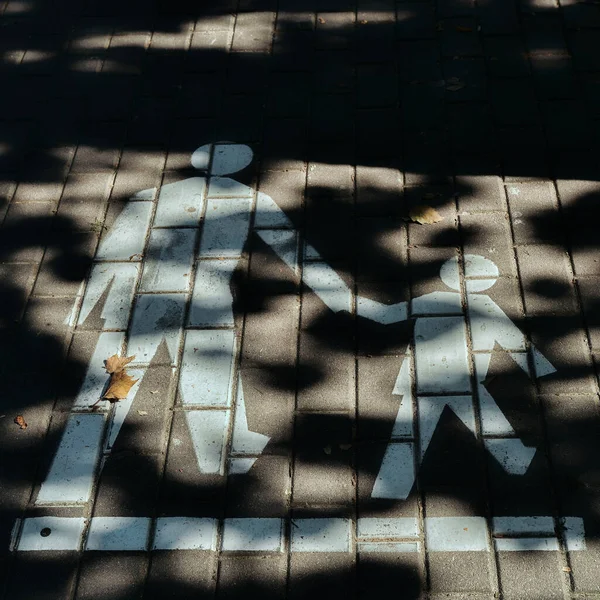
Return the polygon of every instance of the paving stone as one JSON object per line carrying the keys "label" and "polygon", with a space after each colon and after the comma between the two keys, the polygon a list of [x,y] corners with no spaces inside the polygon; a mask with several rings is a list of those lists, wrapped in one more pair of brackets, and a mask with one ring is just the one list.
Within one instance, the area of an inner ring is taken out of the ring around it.
{"label": "paving stone", "polygon": [[471,104],[453,104],[448,106],[449,130],[453,146],[457,152],[473,153],[493,149],[495,145],[495,128],[489,110],[485,105],[475,103]]}
{"label": "paving stone", "polygon": [[[232,33],[228,27],[222,30],[206,31],[197,28],[202,26],[203,20],[199,19],[196,29],[192,35],[191,43],[185,62],[184,67],[187,72],[203,72],[216,70],[225,66],[227,59],[227,51],[231,45]],[[225,18],[231,19],[232,15],[224,15]]]}
{"label": "paving stone", "polygon": [[570,34],[570,47],[574,65],[577,70],[596,70],[600,69],[600,53],[597,51],[600,44],[596,33],[591,30],[579,30]]}
{"label": "paving stone", "polygon": [[358,214],[362,216],[377,216],[383,214],[397,215],[403,210],[403,205],[401,193],[402,189],[402,175],[399,169],[357,166],[356,171],[356,209]]}
{"label": "paving stone", "polygon": [[501,275],[516,276],[516,268],[512,245],[512,239],[510,229],[510,223],[506,216],[495,213],[488,213],[461,215],[460,220],[464,252],[470,254],[482,255],[494,261],[498,267]]}
{"label": "paving stone", "polygon": [[494,115],[498,123],[505,125],[518,125],[539,124],[540,117],[533,87],[529,81],[524,79],[496,79],[491,82],[491,93]]}
{"label": "paving stone", "polygon": [[357,74],[358,83],[357,94],[357,102],[359,108],[367,108],[393,106],[397,103],[397,79],[395,70],[392,66],[374,65],[364,65],[358,67]]}
{"label": "paving stone", "polygon": [[443,20],[443,28],[441,32],[441,42],[442,54],[447,57],[479,56],[483,54],[477,31],[477,26],[475,20],[470,18],[456,18]]}
{"label": "paving stone", "polygon": [[421,557],[416,553],[401,554],[392,552],[364,552],[359,555],[357,568],[358,588],[358,598],[365,598],[372,597],[372,594],[383,595],[393,594],[398,589],[403,589],[410,596],[417,598],[424,585],[424,577],[422,572]]}
{"label": "paving stone", "polygon": [[[388,57],[393,51],[395,39],[394,15],[392,11],[380,11],[377,13],[371,13],[365,18],[359,18],[357,27],[355,48],[356,52],[355,56],[358,63],[373,63],[380,62],[382,57]],[[373,18],[374,14],[378,16],[378,19]]]}
{"label": "paving stone", "polygon": [[497,128],[497,133],[499,152],[502,160],[505,182],[549,180],[549,170],[546,141],[540,128],[532,126],[525,127]]}
{"label": "paving stone", "polygon": [[399,39],[414,39],[435,38],[435,17],[433,9],[428,3],[415,2],[413,3],[402,3],[397,10],[397,19],[396,32]]}
{"label": "paving stone", "polygon": [[312,102],[311,137],[316,140],[329,141],[350,141],[354,134],[354,125],[351,118],[352,112],[352,104],[349,98],[344,95],[328,95],[315,97]]}
{"label": "paving stone", "polygon": [[274,14],[269,12],[260,13],[252,12],[247,13],[239,13],[236,20],[232,48],[232,52],[268,52],[271,46],[274,23]]}
{"label": "paving stone", "polygon": [[9,326],[13,323],[20,321],[23,315],[29,296],[34,284],[37,272],[37,267],[33,264],[11,263],[6,262],[0,265],[0,277],[3,282],[3,292],[0,298],[0,313],[5,326]]}
{"label": "paving stone", "polygon": [[[352,92],[356,86],[356,69],[350,57],[345,53],[341,53],[337,51],[322,51],[315,54],[313,70],[313,91],[320,94],[346,94]],[[305,87],[301,93],[304,95],[309,88]]]}
{"label": "paving stone", "polygon": [[585,112],[585,108],[578,102],[563,101],[547,102],[544,107],[545,119],[545,124],[550,147],[557,149],[586,148],[590,147],[592,141],[590,133],[590,123]]}
{"label": "paving stone", "polygon": [[513,229],[515,244],[553,244],[562,245],[564,241],[564,235],[560,228],[561,218],[558,207],[555,189],[553,183],[524,183],[507,185],[507,195]]}
{"label": "paving stone", "polygon": [[576,297],[566,253],[559,248],[548,246],[530,246],[517,247],[517,257],[524,291],[525,307],[527,314],[531,316],[572,315],[577,313]]}
{"label": "paving stone", "polygon": [[496,175],[476,174],[472,175],[460,173],[456,180],[458,205],[460,212],[469,212],[476,213],[482,211],[491,211],[504,210],[506,205],[504,189],[501,178]]}
{"label": "paving stone", "polygon": [[354,14],[351,12],[318,12],[316,16],[315,33],[315,46],[319,49],[332,49],[339,50],[348,48],[351,44],[354,24]]}
{"label": "paving stone", "polygon": [[598,477],[597,460],[598,450],[596,441],[598,433],[599,417],[595,395],[582,396],[573,394],[567,396],[543,396],[550,444],[550,451],[554,476],[563,514],[574,515],[583,518],[586,541],[586,552],[570,551],[569,559],[576,592],[597,592],[598,583],[595,574],[600,556],[600,549],[597,539],[597,523],[594,517],[597,505],[597,487]]}
{"label": "paving stone", "polygon": [[401,91],[402,97],[402,108],[401,116],[403,128],[420,130],[437,128],[441,125],[444,119],[444,104],[445,90],[437,83],[409,84],[403,87]]}
{"label": "paving stone", "polygon": [[34,295],[61,296],[77,296],[81,284],[88,273],[91,260],[96,244],[96,236],[91,233],[63,234],[60,242],[47,248],[39,270],[34,289]]}
{"label": "paving stone", "polygon": [[434,131],[412,133],[407,131],[404,141],[405,156],[404,160],[405,178],[405,185],[420,185],[448,183],[451,170],[448,155],[446,150],[448,146],[448,138],[446,132]]}
{"label": "paving stone", "polygon": [[509,77],[528,76],[530,73],[530,68],[528,60],[527,52],[520,38],[511,36],[491,37],[484,37],[485,52],[488,66],[491,75],[495,77]]}
{"label": "paving stone", "polygon": [[397,46],[398,67],[400,80],[404,82],[422,81],[437,82],[442,79],[441,63],[439,46],[436,41],[430,40],[417,40],[413,41],[406,41],[400,42]]}
{"label": "paving stone", "polygon": [[576,81],[572,62],[570,58],[566,56],[545,56],[542,50],[541,54],[533,53],[530,57],[532,67],[533,77],[539,97],[545,99],[564,99],[576,97],[575,91]]}
{"label": "paving stone", "polygon": [[142,150],[125,148],[122,153],[117,174],[111,196],[111,201],[129,199],[139,192],[159,186],[165,159],[164,151],[150,149]]}
{"label": "paving stone", "polygon": [[247,475],[236,475],[231,478],[228,488],[227,512],[228,516],[273,518],[278,517],[285,517],[287,513],[291,492],[290,459],[281,448],[282,456],[267,456],[259,457]]}
{"label": "paving stone", "polygon": [[578,286],[581,297],[583,310],[590,342],[593,350],[597,350],[600,345],[600,319],[599,303],[600,299],[598,290],[600,282],[595,278],[578,279]]}
{"label": "paving stone", "polygon": [[179,600],[183,600],[195,595],[201,595],[208,598],[214,594],[217,565],[216,554],[211,552],[192,550],[169,550],[165,551],[154,551],[152,554],[148,578],[144,592],[144,598],[150,600],[168,597]]}
{"label": "paving stone", "polygon": [[[91,599],[95,597],[99,588],[117,598],[131,598],[141,594],[143,589],[148,560],[146,555],[138,553],[92,553],[85,554],[82,562],[77,591],[75,596],[78,600]],[[107,581],[106,572],[111,572],[111,577]]]}
{"label": "paving stone", "polygon": [[464,58],[462,59],[454,58],[444,60],[444,76],[447,91],[446,98],[448,102],[477,101],[484,100],[486,92],[486,81],[485,64],[483,58]]}
{"label": "paving stone", "polygon": [[[260,177],[258,190],[274,199],[276,203],[286,214],[294,222],[299,222],[302,208],[305,186],[306,188],[306,172],[301,170],[294,170],[278,171],[270,170],[262,173]],[[256,226],[263,226],[262,220],[263,216],[257,214],[255,218],[256,222]]]}
{"label": "paving stone", "polygon": [[286,557],[282,555],[271,555],[267,556],[237,556],[223,557],[220,562],[219,578],[217,592],[219,597],[228,598],[241,598],[246,596],[249,589],[263,598],[284,598],[286,591]]}
{"label": "paving stone", "polygon": [[498,564],[500,585],[504,596],[508,598],[538,599],[542,593],[544,598],[553,599],[563,598],[561,564],[557,552],[498,552]]}
{"label": "paving stone", "polygon": [[294,463],[292,500],[295,507],[350,505],[353,503],[354,489],[351,473],[352,452],[346,446],[351,443],[351,422],[348,413],[320,414],[299,414],[296,421],[296,438],[297,450]]}
{"label": "paving stone", "polygon": [[94,224],[103,222],[105,205],[109,195],[113,177],[111,173],[97,173],[89,174],[71,174],[66,183],[57,213],[58,218],[57,225],[67,228],[74,228],[82,230],[92,230],[97,226]]}
{"label": "paving stone", "polygon": [[490,575],[490,568],[488,554],[484,552],[461,552],[460,554],[447,552],[429,552],[429,573],[431,589],[434,592],[478,592],[493,591]]}
{"label": "paving stone", "polygon": [[409,211],[413,208],[424,205],[433,207],[443,219],[436,223],[425,226],[417,223],[409,223],[408,230],[408,240],[410,245],[435,247],[436,246],[458,246],[458,232],[456,214],[454,189],[449,186],[419,186],[419,187],[405,187],[405,201]]}
{"label": "paving stone", "polygon": [[72,593],[74,586],[78,560],[77,553],[72,551],[54,551],[56,552],[33,553],[23,553],[12,567],[10,580],[8,583],[7,594],[9,598],[22,599],[34,597],[46,600],[52,598],[63,597]]}
{"label": "paving stone", "polygon": [[290,560],[289,582],[291,598],[296,599],[304,598],[313,594],[322,594],[331,599],[342,599],[353,593],[355,582],[355,557],[348,553],[310,553],[293,553]]}

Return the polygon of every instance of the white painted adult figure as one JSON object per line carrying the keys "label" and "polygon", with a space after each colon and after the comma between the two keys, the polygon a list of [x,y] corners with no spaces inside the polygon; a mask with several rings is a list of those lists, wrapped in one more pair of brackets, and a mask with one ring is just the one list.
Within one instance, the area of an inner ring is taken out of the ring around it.
{"label": "white painted adult figure", "polygon": [[[529,375],[526,338],[501,309],[489,296],[480,293],[494,285],[499,275],[498,267],[490,260],[478,255],[464,255],[464,278],[457,257],[444,262],[440,272],[441,281],[453,291],[437,291],[414,299],[409,303],[386,305],[358,298],[356,313],[382,323],[395,323],[410,318],[415,320],[413,344],[403,363],[396,381],[393,393],[402,397],[391,440],[388,446],[372,492],[373,497],[404,499],[409,495],[415,480],[415,465],[421,462],[443,411],[447,405],[475,436],[479,428],[486,447],[509,474],[524,474],[535,454],[535,448],[525,447],[483,384],[488,372],[492,350],[496,344],[507,350],[518,365]],[[556,371],[534,346],[530,346],[536,378]],[[419,428],[417,457],[413,422],[416,407],[418,411]],[[479,402],[480,424],[476,425],[475,397]],[[474,370],[477,392],[472,389],[471,374]]]}
{"label": "white painted adult figure", "polygon": [[[161,346],[165,346],[174,369],[180,367],[178,393],[200,472],[219,475],[246,473],[270,441],[266,435],[249,430],[241,378],[238,371],[238,348],[231,287],[232,276],[242,257],[251,227],[291,269],[298,273],[299,239],[289,218],[268,195],[260,193],[228,176],[248,166],[254,156],[249,146],[229,143],[202,145],[191,155],[191,163],[202,175],[162,186],[156,202],[156,189],[142,190],[129,200],[100,243],[78,315],[79,299],[74,305],[71,323],[85,329],[94,308],[101,312],[102,330],[46,481],[42,485],[36,503],[86,503],[90,498],[102,452],[109,453],[143,381],[147,368]],[[321,261],[316,250],[306,246],[303,254],[310,259],[303,269],[303,279],[333,311],[352,309],[352,294],[334,270]],[[137,356],[131,366],[138,381],[127,397],[111,410],[107,402],[96,403],[107,381],[103,360],[115,353]]]}

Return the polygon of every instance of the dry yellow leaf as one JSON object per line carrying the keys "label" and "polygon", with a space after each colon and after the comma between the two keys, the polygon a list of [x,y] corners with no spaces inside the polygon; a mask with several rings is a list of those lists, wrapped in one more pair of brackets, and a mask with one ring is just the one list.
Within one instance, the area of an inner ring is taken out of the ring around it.
{"label": "dry yellow leaf", "polygon": [[115,401],[125,399],[131,388],[138,380],[134,380],[125,370],[120,370],[112,373],[108,388],[102,399],[105,399]]}
{"label": "dry yellow leaf", "polygon": [[116,354],[105,360],[105,368],[107,372],[111,374],[116,373],[123,370],[125,366],[135,359],[135,355],[128,357],[120,357]]}
{"label": "dry yellow leaf", "polygon": [[412,208],[409,212],[409,216],[412,221],[417,223],[424,224],[431,224],[436,223],[443,220],[443,217],[433,208],[429,206],[425,205],[419,205]]}
{"label": "dry yellow leaf", "polygon": [[14,420],[15,423],[19,426],[21,430],[25,430],[28,426],[23,416],[22,415],[18,415]]}

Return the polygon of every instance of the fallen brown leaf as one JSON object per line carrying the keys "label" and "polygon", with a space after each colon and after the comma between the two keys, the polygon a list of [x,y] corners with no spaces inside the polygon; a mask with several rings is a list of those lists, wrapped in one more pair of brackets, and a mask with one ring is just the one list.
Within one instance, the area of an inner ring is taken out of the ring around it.
{"label": "fallen brown leaf", "polygon": [[326,22],[326,20],[322,17],[318,17],[318,22],[321,24],[325,24]]}
{"label": "fallen brown leaf", "polygon": [[128,357],[121,357],[115,354],[108,358],[105,362],[105,368],[107,372],[111,374],[116,373],[123,370],[125,366],[135,359],[135,355]]}
{"label": "fallen brown leaf", "polygon": [[412,208],[409,212],[409,216],[412,221],[417,223],[424,224],[431,224],[436,223],[444,219],[434,208],[424,205],[419,205]]}
{"label": "fallen brown leaf", "polygon": [[23,416],[22,415],[18,415],[14,420],[15,423],[19,426],[21,430],[25,430],[28,426]]}
{"label": "fallen brown leaf", "polygon": [[112,373],[108,388],[102,399],[104,399],[116,401],[125,399],[132,386],[138,381],[134,379],[124,370],[120,370]]}
{"label": "fallen brown leaf", "polygon": [[472,32],[473,30],[473,28],[466,26],[457,26],[456,29],[456,31],[461,32]]}

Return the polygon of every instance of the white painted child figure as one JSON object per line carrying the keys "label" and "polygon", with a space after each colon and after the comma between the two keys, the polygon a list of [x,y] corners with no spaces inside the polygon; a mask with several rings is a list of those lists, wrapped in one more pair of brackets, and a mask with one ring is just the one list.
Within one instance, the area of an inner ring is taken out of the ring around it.
{"label": "white painted child figure", "polygon": [[[441,267],[440,276],[444,284],[453,291],[438,291],[413,299],[410,305],[410,318],[415,320],[413,345],[403,363],[396,381],[393,393],[402,397],[390,442],[387,447],[372,493],[373,497],[404,499],[409,495],[415,480],[415,463],[421,462],[444,409],[447,405],[475,436],[477,432],[475,398],[479,401],[480,429],[486,447],[509,474],[524,474],[535,454],[535,448],[525,447],[484,386],[494,345],[499,344],[528,375],[527,339],[489,296],[479,293],[493,286],[499,275],[498,267],[490,260],[478,255],[464,255],[464,278],[457,258],[450,259]],[[384,324],[409,319],[407,302],[388,306],[358,298],[356,313]],[[556,371],[534,346],[530,346],[536,378]],[[417,401],[419,433],[418,440],[419,456],[415,457],[414,411]],[[475,395],[471,383],[472,368],[475,374],[477,389]],[[466,316],[471,327],[468,331]]]}

